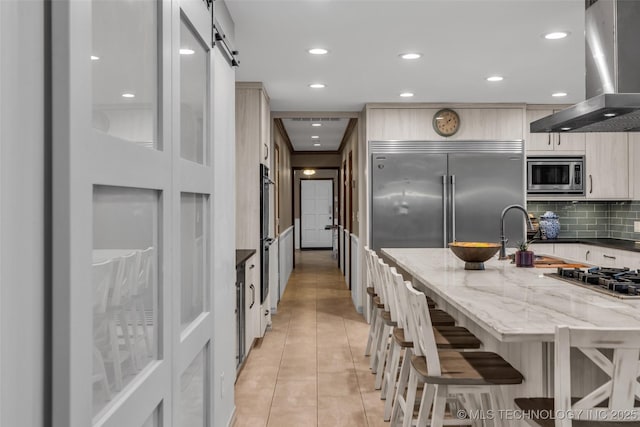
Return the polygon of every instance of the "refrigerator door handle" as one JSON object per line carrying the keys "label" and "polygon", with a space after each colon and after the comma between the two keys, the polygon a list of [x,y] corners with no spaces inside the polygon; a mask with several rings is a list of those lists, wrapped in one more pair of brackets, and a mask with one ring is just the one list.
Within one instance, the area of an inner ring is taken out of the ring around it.
{"label": "refrigerator door handle", "polygon": [[448,232],[447,228],[448,216],[448,184],[447,175],[442,175],[443,193],[443,199],[442,197],[443,203],[443,246],[445,249],[448,245]]}
{"label": "refrigerator door handle", "polygon": [[452,241],[455,242],[456,240],[456,212],[455,189],[455,175],[451,175],[451,223],[452,237]]}

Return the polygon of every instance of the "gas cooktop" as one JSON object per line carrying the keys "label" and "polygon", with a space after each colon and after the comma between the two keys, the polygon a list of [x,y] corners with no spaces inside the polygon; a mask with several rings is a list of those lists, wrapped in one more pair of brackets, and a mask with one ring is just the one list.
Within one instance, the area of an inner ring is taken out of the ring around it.
{"label": "gas cooktop", "polygon": [[546,274],[548,275],[582,287],[588,288],[609,295],[624,299],[640,299],[640,272],[637,270],[632,270],[624,268],[592,267],[587,269],[573,268],[558,268],[556,273]]}

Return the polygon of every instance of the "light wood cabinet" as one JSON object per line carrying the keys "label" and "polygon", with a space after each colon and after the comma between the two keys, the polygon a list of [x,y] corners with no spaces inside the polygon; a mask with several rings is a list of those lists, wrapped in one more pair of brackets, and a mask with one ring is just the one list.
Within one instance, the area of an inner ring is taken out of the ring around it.
{"label": "light wood cabinet", "polygon": [[[640,253],[638,252],[616,249],[584,244],[560,243],[554,245],[554,255],[565,260],[570,260],[584,263],[596,266],[621,268],[626,267],[633,269],[637,269],[640,264]],[[549,244],[541,244],[540,247],[544,247],[549,246]],[[543,251],[544,248],[540,248],[540,253],[548,253]]]}
{"label": "light wood cabinet", "polygon": [[548,155],[554,152],[561,155],[568,154],[577,154],[585,152],[585,144],[586,138],[584,133],[530,133],[529,128],[530,123],[559,111],[558,109],[530,109],[526,111],[526,121],[527,125],[526,134],[526,146],[527,154],[534,155]]}
{"label": "light wood cabinet", "polygon": [[628,133],[586,133],[586,172],[585,176],[586,194],[586,199],[629,199],[629,166]]}
{"label": "light wood cabinet", "polygon": [[255,254],[246,261],[245,274],[245,328],[246,353],[248,354],[255,339],[260,336],[260,311],[259,258],[259,254]]}
{"label": "light wood cabinet", "polygon": [[460,116],[460,127],[457,133],[450,137],[445,138],[435,132],[432,125],[434,115],[441,108],[368,108],[367,119],[367,140],[475,140],[500,141],[519,140],[523,139],[523,108],[477,108],[448,106]]}
{"label": "light wood cabinet", "polygon": [[547,152],[553,151],[555,146],[555,134],[547,133],[530,133],[530,123],[547,116],[553,113],[553,110],[526,110],[526,133],[525,146],[527,153],[533,151],[538,152],[541,154],[548,154]]}
{"label": "light wood cabinet", "polygon": [[260,128],[260,137],[261,151],[260,162],[271,168],[271,155],[272,157],[271,148],[271,124],[269,99],[265,91],[261,89],[260,94],[259,106],[260,112],[260,120],[259,124]]}
{"label": "light wood cabinet", "polygon": [[629,155],[629,173],[630,177],[629,184],[629,195],[632,200],[640,200],[640,167],[636,167],[636,165],[640,165],[640,133],[630,132],[632,133],[628,133]]}

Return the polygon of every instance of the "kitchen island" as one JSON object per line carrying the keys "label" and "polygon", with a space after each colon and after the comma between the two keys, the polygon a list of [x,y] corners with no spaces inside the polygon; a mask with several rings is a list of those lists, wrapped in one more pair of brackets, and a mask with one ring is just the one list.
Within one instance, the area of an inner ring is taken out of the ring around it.
{"label": "kitchen island", "polygon": [[[544,275],[556,270],[545,268],[518,268],[509,261],[501,261],[495,256],[485,263],[485,270],[464,270],[464,262],[457,258],[448,248],[394,248],[381,250],[383,257],[406,272],[415,287],[434,299],[438,306],[451,314],[459,324],[466,327],[482,341],[485,349],[497,352],[523,373],[525,381],[522,385],[504,390],[506,396],[551,396],[553,388],[553,348],[554,332],[557,325],[603,327],[640,327],[640,299],[624,300],[587,289]],[[572,390],[579,393],[605,381],[607,377],[577,351],[572,357],[572,363],[576,363],[580,377],[572,378]]]}

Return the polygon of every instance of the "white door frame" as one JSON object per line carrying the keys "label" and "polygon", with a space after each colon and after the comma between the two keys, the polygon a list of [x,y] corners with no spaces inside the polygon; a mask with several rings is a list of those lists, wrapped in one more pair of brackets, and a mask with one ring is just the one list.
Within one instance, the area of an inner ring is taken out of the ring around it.
{"label": "white door frame", "polygon": [[[334,194],[335,178],[305,178],[300,180],[299,202],[300,214],[300,249],[319,249],[317,248],[305,248],[303,244],[303,226],[302,203],[303,198],[302,193],[303,182],[308,181],[331,181],[331,191],[330,200],[331,206],[330,210],[331,220],[331,225],[335,224],[335,217]],[[331,247],[333,247],[333,237],[331,239]],[[333,236],[333,229],[331,232]]]}

